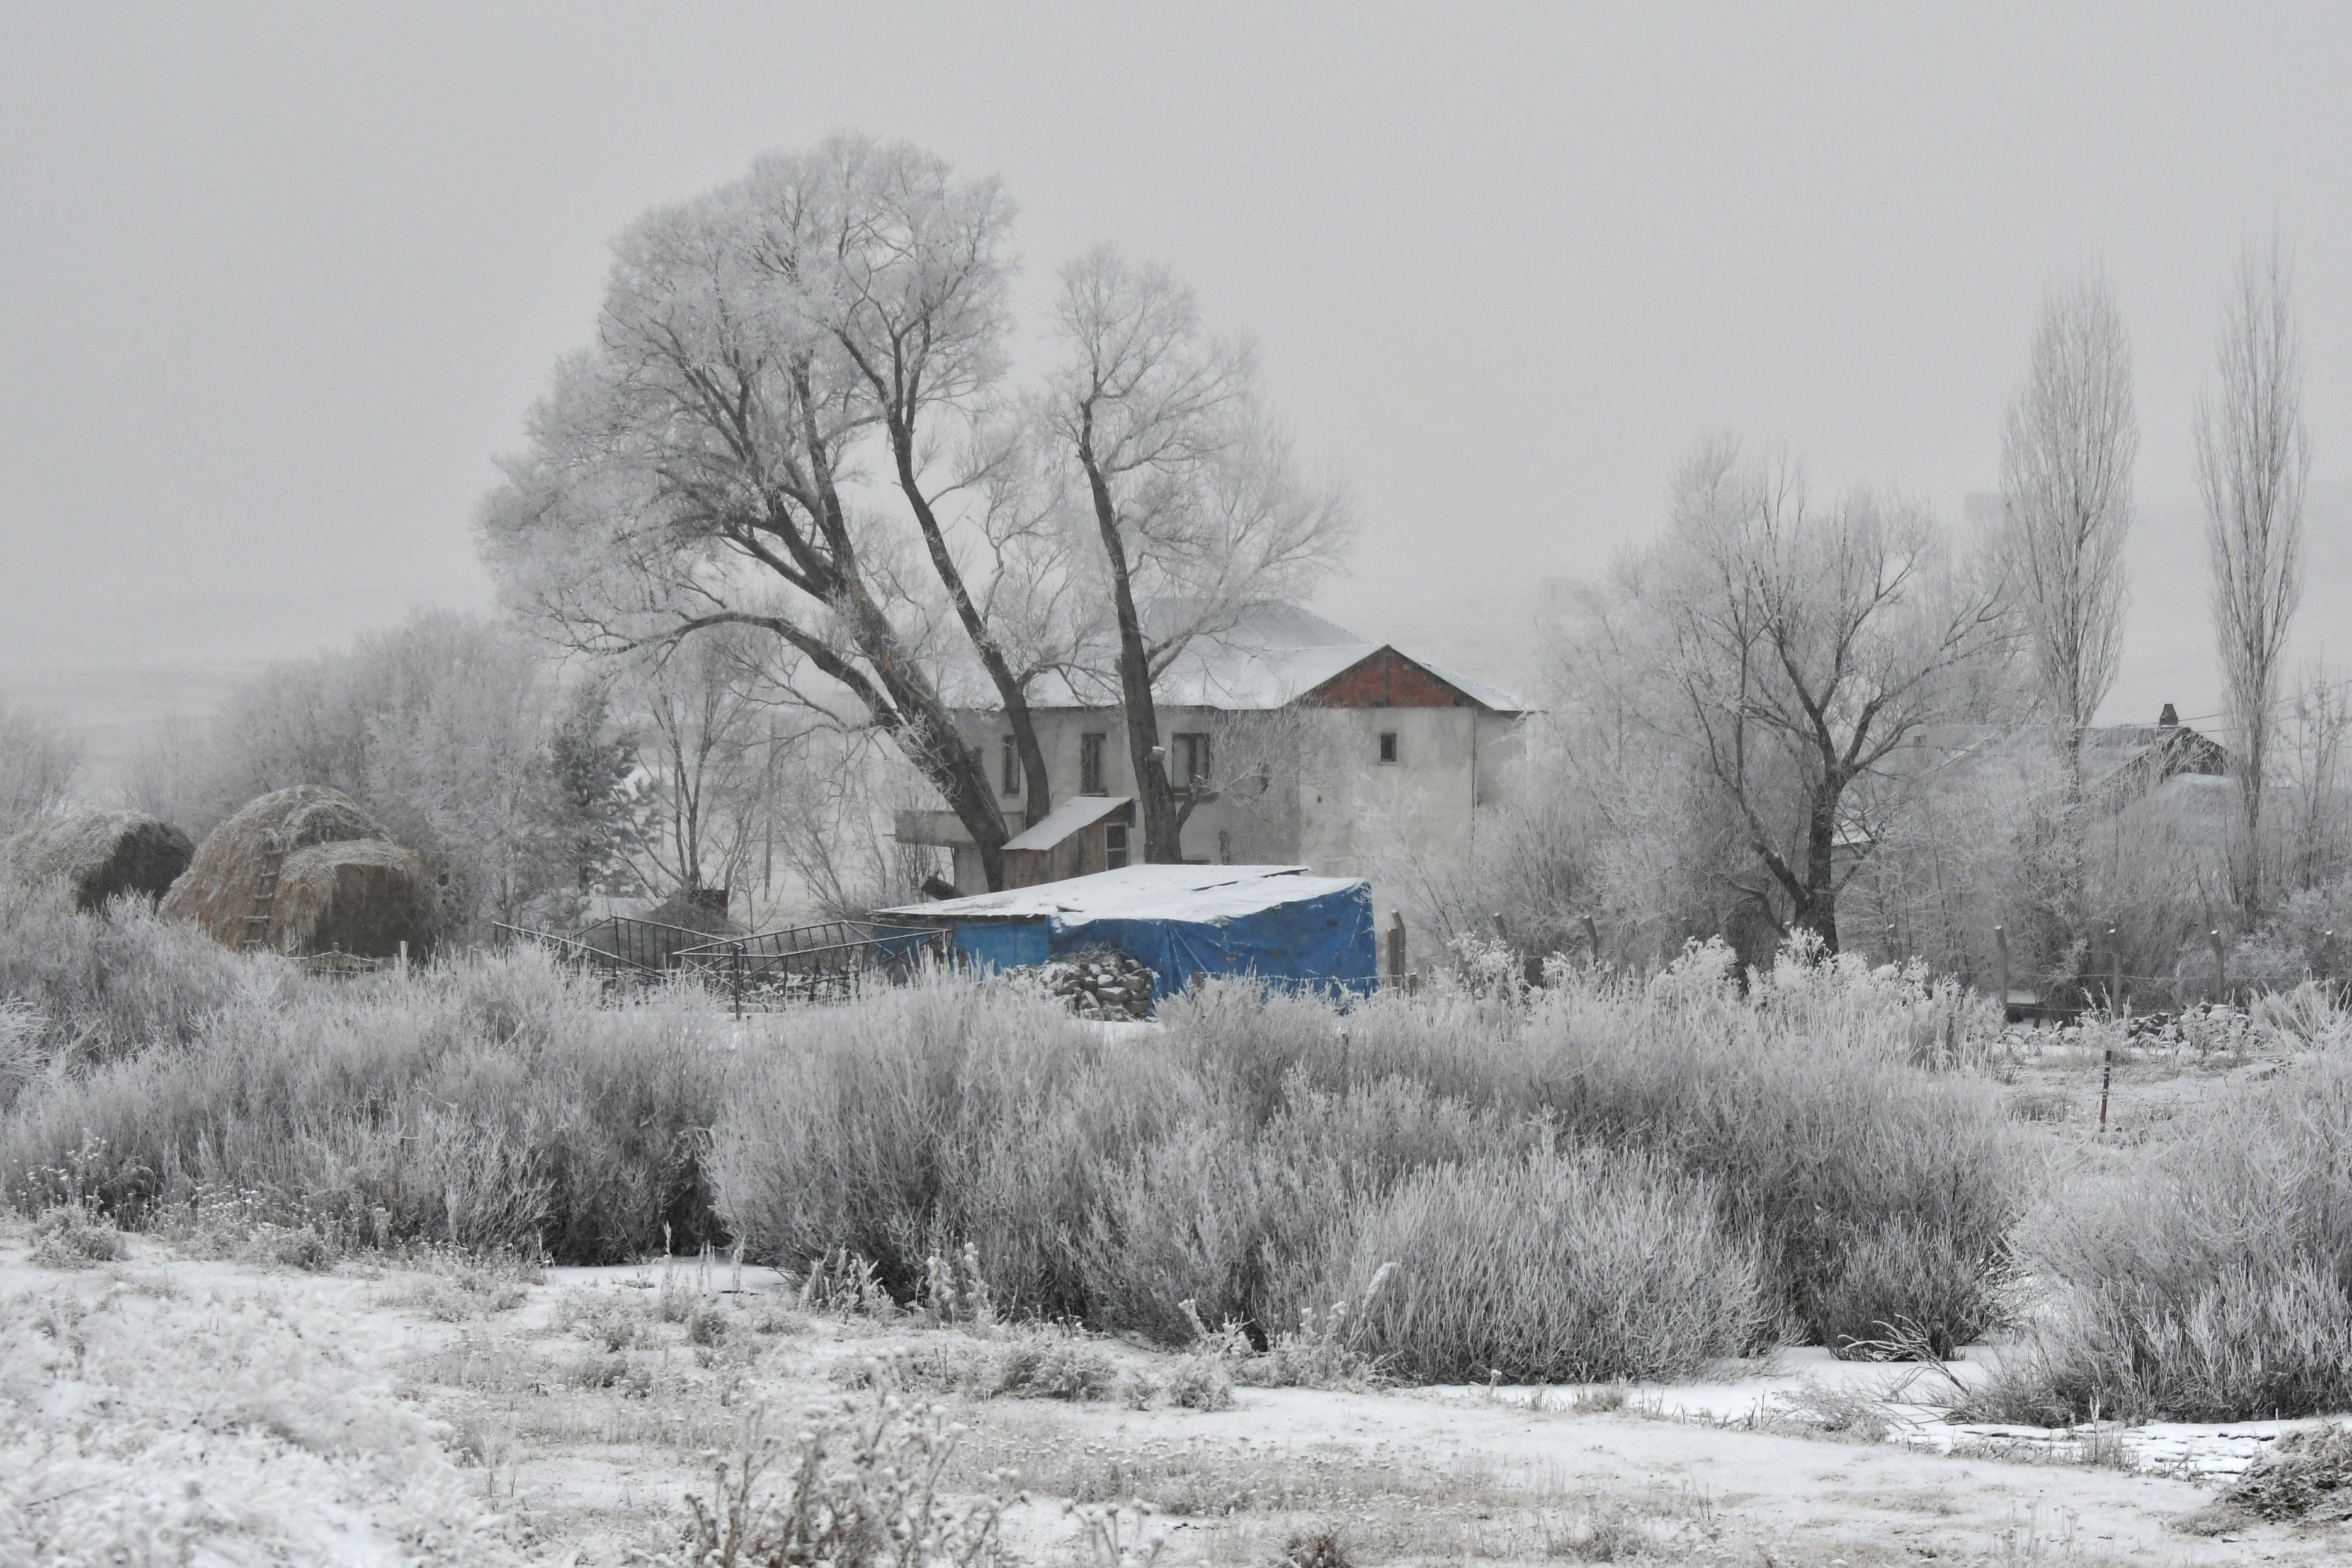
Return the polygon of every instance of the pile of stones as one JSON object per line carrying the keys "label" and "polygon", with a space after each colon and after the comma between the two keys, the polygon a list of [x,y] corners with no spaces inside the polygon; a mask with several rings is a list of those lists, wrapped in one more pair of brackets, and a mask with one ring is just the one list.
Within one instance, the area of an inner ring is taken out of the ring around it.
{"label": "pile of stones", "polygon": [[1034,973],[1055,996],[1063,1000],[1081,1017],[1106,1020],[1142,1020],[1150,1016],[1157,973],[1139,961],[1116,950],[1095,949],[1066,955],[1038,965]]}

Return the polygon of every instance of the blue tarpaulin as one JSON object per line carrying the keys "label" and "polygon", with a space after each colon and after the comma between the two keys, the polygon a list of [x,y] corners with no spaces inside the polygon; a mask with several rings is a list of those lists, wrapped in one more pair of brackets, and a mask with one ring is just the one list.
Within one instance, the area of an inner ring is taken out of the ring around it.
{"label": "blue tarpaulin", "polygon": [[1194,974],[1254,978],[1289,989],[1366,993],[1377,984],[1377,950],[1369,884],[1361,879],[1313,877],[1289,867],[1139,866],[998,893],[881,911],[893,921],[948,927],[954,949],[977,965],[1002,969],[1028,966],[1092,948],[1113,948],[1150,966],[1157,975],[1154,1001],[1184,989]]}

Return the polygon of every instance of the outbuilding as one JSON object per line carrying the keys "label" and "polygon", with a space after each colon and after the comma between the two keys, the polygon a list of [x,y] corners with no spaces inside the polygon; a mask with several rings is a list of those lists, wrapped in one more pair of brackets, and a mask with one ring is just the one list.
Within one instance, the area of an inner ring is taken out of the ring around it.
{"label": "outbuilding", "polygon": [[1256,979],[1287,990],[1366,994],[1377,984],[1377,953],[1370,888],[1365,879],[1312,876],[1300,866],[1134,865],[1046,884],[878,911],[877,921],[948,930],[952,951],[975,967],[1010,969],[1038,965],[1056,956],[1106,948],[1125,953],[1155,971],[1154,1002],[1184,989],[1195,975]]}

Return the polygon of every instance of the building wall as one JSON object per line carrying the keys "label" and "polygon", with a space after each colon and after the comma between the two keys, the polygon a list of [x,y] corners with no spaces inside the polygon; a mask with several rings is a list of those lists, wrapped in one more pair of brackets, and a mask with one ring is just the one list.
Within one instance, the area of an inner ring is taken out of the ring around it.
{"label": "building wall", "polygon": [[[1196,804],[1181,833],[1185,858],[1213,863],[1292,863],[1299,860],[1297,795],[1282,782],[1296,775],[1297,720],[1292,713],[1235,715],[1213,710],[1163,706],[1158,713],[1162,743],[1172,748],[1176,733],[1205,732],[1211,735],[1211,782],[1217,797]],[[1091,731],[1105,734],[1104,794],[1132,796],[1135,792],[1123,715],[1117,710],[1038,710],[1033,715],[1056,805],[1079,794],[1083,736]],[[1024,795],[1003,792],[1002,740],[1009,731],[999,713],[961,715],[960,721],[969,743],[986,748],[992,784],[1010,824],[1026,823],[1029,803]],[[1250,776],[1262,763],[1269,778],[1265,790],[1253,789]],[[1131,829],[1134,857],[1141,860],[1140,824]],[[960,857],[956,885],[965,884],[964,858]],[[977,875],[978,857],[971,852],[972,874]]]}
{"label": "building wall", "polygon": [[[1366,877],[1372,881],[1376,920],[1385,943],[1401,864],[1468,852],[1479,806],[1494,805],[1519,786],[1523,751],[1517,717],[1455,704],[1449,688],[1441,705],[1409,679],[1388,679],[1389,706],[1337,705],[1328,688],[1324,704],[1249,714],[1169,706],[1159,712],[1163,744],[1181,731],[1204,731],[1212,735],[1212,782],[1218,797],[1196,805],[1182,831],[1184,858],[1205,862],[1303,864],[1318,874]],[[1105,734],[1104,793],[1126,796],[1134,793],[1122,716],[1117,709],[1039,710],[1034,715],[1056,803],[1078,794],[1083,734]],[[960,717],[968,742],[984,750],[1001,805],[1015,826],[1026,822],[1026,799],[1002,792],[1002,715],[982,711]],[[976,850],[957,850],[955,881],[966,892],[984,888]],[[1424,967],[1433,955],[1423,932],[1408,931],[1415,968]],[[1380,762],[1380,736],[1397,735],[1397,761]],[[1251,788],[1250,773],[1262,763],[1270,776],[1264,791]],[[1131,828],[1134,858],[1141,860],[1141,828]],[[1420,677],[1412,665],[1399,660],[1394,676]]]}
{"label": "building wall", "polygon": [[[1477,788],[1477,711],[1469,708],[1322,708],[1310,713],[1315,759],[1301,777],[1303,830],[1300,859],[1320,874],[1366,877],[1372,881],[1377,925],[1385,933],[1395,908],[1399,871],[1406,861],[1466,853],[1472,835]],[[1380,736],[1385,732],[1397,736],[1395,763],[1380,762]]]}

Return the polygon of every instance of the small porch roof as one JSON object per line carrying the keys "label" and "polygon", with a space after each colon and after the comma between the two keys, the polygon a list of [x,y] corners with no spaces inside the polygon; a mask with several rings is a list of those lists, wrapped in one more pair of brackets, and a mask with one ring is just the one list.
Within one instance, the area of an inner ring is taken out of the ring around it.
{"label": "small porch roof", "polygon": [[1132,797],[1121,795],[1080,795],[1056,805],[1048,815],[1006,842],[1003,847],[1006,851],[1043,851],[1054,848],[1076,834],[1130,805]]}

